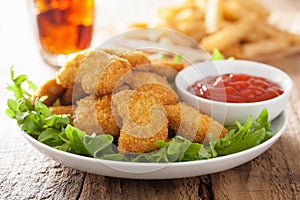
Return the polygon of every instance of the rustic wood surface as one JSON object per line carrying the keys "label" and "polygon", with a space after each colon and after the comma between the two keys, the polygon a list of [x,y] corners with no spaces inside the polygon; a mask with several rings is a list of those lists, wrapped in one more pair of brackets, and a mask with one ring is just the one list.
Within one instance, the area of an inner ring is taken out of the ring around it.
{"label": "rustic wood surface", "polygon": [[3,114],[1,117],[0,164],[0,199],[214,199],[218,200],[229,199],[271,199],[300,199],[300,164],[299,160],[300,144],[300,60],[300,55],[296,55],[285,59],[271,62],[274,65],[282,69],[290,75],[294,82],[293,92],[287,107],[289,119],[289,123],[287,128],[280,139],[266,152],[257,158],[241,166],[222,172],[204,176],[170,180],[134,180],[106,177],[82,172],[62,165],[46,157],[30,146],[20,134],[13,120],[7,119]]}

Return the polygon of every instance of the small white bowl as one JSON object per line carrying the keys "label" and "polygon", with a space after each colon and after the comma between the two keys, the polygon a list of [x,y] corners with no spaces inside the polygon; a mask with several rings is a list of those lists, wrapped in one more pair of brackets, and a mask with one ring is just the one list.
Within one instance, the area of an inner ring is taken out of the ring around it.
{"label": "small white bowl", "polygon": [[[260,112],[265,108],[268,110],[269,116],[269,120],[273,120],[277,116],[283,111],[291,93],[293,85],[291,78],[285,73],[277,68],[261,63],[252,61],[240,60],[223,60],[219,61],[209,61],[197,63],[187,67],[178,73],[175,80],[177,91],[181,100],[194,107],[225,125],[233,125],[237,120],[244,124],[250,115],[252,115],[253,119],[256,119]],[[279,84],[284,92],[280,95],[271,99],[263,101],[251,103],[228,103],[210,100],[196,96],[188,91],[187,88],[195,82],[208,76],[212,76],[221,75],[226,73],[245,74],[262,77]]]}

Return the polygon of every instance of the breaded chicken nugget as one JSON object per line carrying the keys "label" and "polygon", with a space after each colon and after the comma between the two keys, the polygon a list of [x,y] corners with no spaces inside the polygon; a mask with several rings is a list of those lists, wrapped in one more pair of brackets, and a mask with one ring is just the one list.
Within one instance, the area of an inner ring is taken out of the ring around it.
{"label": "breaded chicken nugget", "polygon": [[44,104],[48,106],[52,105],[63,93],[65,89],[62,86],[58,85],[55,78],[48,80],[38,88],[37,92],[32,96],[32,101],[34,102],[35,99],[43,96],[47,96],[48,98],[43,101]]}
{"label": "breaded chicken nugget", "polygon": [[67,114],[71,115],[72,118],[73,112],[73,106],[69,105],[71,106],[57,106],[49,107],[50,111],[54,114],[60,115],[63,114]]}
{"label": "breaded chicken nugget", "polygon": [[169,87],[164,86],[164,85],[153,83],[149,84],[146,84],[136,89],[136,91],[141,92],[143,92],[145,96],[150,97],[148,98],[152,97],[156,99],[156,103],[160,104],[161,105],[165,105],[176,104],[178,101],[178,97],[176,93]]}
{"label": "breaded chicken nugget", "polygon": [[95,107],[96,99],[92,96],[87,96],[77,102],[77,106],[75,110],[74,111],[74,118],[73,122],[74,126],[82,130],[87,132],[87,134],[91,134],[93,133],[100,134],[104,133],[97,120],[97,119]]}
{"label": "breaded chicken nugget", "polygon": [[115,120],[119,127],[121,128],[123,124],[122,119],[126,118],[128,115],[128,106],[131,95],[135,92],[132,90],[124,90],[117,93],[112,94],[112,112],[115,118]]}
{"label": "breaded chicken nugget", "polygon": [[161,104],[160,100],[146,92],[136,91],[130,91],[126,90],[113,95],[113,104],[115,104],[117,108],[118,114],[122,121],[122,128],[120,132],[120,136],[118,142],[118,148],[121,153],[129,152],[134,153],[140,153],[152,151],[160,147],[156,146],[156,141],[161,140],[166,140],[168,136],[168,123],[163,106]]}
{"label": "breaded chicken nugget", "polygon": [[74,112],[74,126],[82,130],[87,132],[89,134],[93,133],[100,134],[110,134],[113,136],[119,136],[119,129],[114,119],[111,109],[111,96],[104,96],[101,98],[96,98],[91,95],[84,98],[77,102],[77,106]]}
{"label": "breaded chicken nugget", "polygon": [[120,136],[118,142],[118,148],[120,153],[129,153],[127,152],[134,153],[141,153],[150,152],[155,150],[159,148],[160,147],[156,145],[156,141],[162,140],[166,140],[168,133],[168,131],[167,122],[166,125],[162,127],[162,129],[154,135],[151,136],[143,139],[144,135],[139,135],[135,136],[130,133],[126,132],[126,129],[122,129],[120,132]]}
{"label": "breaded chicken nugget", "polygon": [[213,134],[215,138],[223,137],[228,132],[226,128],[218,122],[208,116],[204,114],[192,107],[184,103],[177,103],[179,104],[165,106],[167,117],[169,121],[169,129],[176,131],[180,135],[189,139],[195,142],[202,143],[209,132]]}
{"label": "breaded chicken nugget", "polygon": [[119,136],[120,132],[119,126],[117,124],[114,116],[112,112],[111,97],[111,95],[105,95],[96,101],[95,107],[96,109],[96,114],[98,122],[100,125],[103,131],[103,133],[108,134],[109,134],[115,137]]}
{"label": "breaded chicken nugget", "polygon": [[125,84],[129,85],[132,89],[136,89],[146,84],[153,83],[155,83],[160,84],[164,86],[169,87],[168,81],[167,81],[165,77],[159,75],[154,73],[139,71],[133,70],[132,73],[129,73],[124,76],[120,82],[122,84],[126,83]]}
{"label": "breaded chicken nugget", "polygon": [[173,69],[177,71],[177,72],[181,71],[184,67],[184,63],[182,62],[178,62],[170,60],[158,59],[151,59],[151,63],[154,64],[156,64],[168,67]]}
{"label": "breaded chicken nugget", "polygon": [[70,88],[74,85],[78,70],[79,70],[81,63],[83,63],[86,58],[92,51],[90,50],[84,50],[80,52],[76,54],[76,55],[73,59],[69,61],[61,68],[60,69],[56,76],[57,83],[65,88]]}
{"label": "breaded chicken nugget", "polygon": [[68,105],[76,104],[77,101],[83,98],[88,95],[83,91],[83,90],[80,84],[76,83],[75,83],[73,87],[67,88],[60,98],[60,101],[61,105],[67,106]]}
{"label": "breaded chicken nugget", "polygon": [[81,84],[84,91],[89,94],[94,94],[97,96],[101,96],[112,93],[112,92],[120,78],[127,72],[131,69],[131,65],[128,61],[117,56],[111,55],[106,53],[100,49],[96,49],[89,54],[89,55],[81,65],[76,77]]}
{"label": "breaded chicken nugget", "polygon": [[184,64],[181,62],[177,62],[169,60],[156,59],[152,59],[154,60],[151,60],[151,65],[150,72],[153,72],[162,76],[164,76],[169,80],[174,80],[177,73],[183,69],[184,68]]}
{"label": "breaded chicken nugget", "polygon": [[105,51],[107,53],[118,56],[127,60],[128,60],[132,67],[135,67],[147,64],[150,64],[151,62],[148,58],[143,52],[134,50],[124,49],[120,48],[118,49],[103,49],[103,51]]}

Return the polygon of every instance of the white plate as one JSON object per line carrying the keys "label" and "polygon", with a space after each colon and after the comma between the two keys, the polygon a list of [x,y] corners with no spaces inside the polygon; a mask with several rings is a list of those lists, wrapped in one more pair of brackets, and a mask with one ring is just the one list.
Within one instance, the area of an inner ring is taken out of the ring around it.
{"label": "white plate", "polygon": [[136,179],[168,179],[188,177],[196,176],[214,173],[226,170],[238,166],[251,160],[262,154],[268,149],[277,141],[284,131],[287,125],[287,117],[286,110],[277,117],[277,118],[273,120],[271,128],[274,134],[272,138],[262,144],[247,150],[237,153],[221,157],[205,160],[176,163],[138,163],[114,161],[97,159],[82,156],[61,151],[48,146],[36,140],[26,133],[22,132],[22,134],[28,141],[32,145],[38,150],[44,154],[50,157],[58,162],[70,167],[87,172],[106,176]]}

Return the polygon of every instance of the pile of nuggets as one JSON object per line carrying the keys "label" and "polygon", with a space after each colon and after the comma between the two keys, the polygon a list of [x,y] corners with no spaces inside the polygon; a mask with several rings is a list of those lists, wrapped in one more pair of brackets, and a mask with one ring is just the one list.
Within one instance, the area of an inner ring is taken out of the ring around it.
{"label": "pile of nuggets", "polygon": [[120,153],[141,153],[154,151],[160,147],[156,145],[157,141],[162,140],[167,141],[176,135],[180,135],[194,142],[203,143],[206,137],[209,132],[213,134],[215,138],[222,137],[227,133],[227,129],[222,125],[208,116],[180,101],[178,97],[170,85],[168,81],[172,81],[177,72],[184,68],[184,64],[167,59],[150,59],[150,57],[141,51],[125,49],[95,49],[80,52],[70,61],[58,71],[54,78],[47,81],[41,85],[32,100],[44,96],[49,96],[43,102],[55,114],[70,114],[72,118],[72,124],[76,127],[84,131],[88,134],[109,134],[114,137]]}

